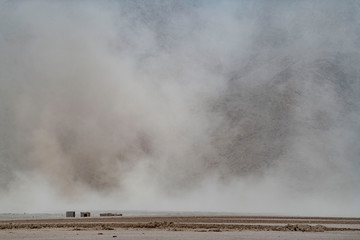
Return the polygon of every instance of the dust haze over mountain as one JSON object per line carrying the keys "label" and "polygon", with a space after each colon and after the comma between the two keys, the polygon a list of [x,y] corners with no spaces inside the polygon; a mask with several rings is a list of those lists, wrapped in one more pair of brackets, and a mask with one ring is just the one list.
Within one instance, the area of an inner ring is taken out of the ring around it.
{"label": "dust haze over mountain", "polygon": [[43,211],[70,209],[121,209],[242,212],[309,215],[360,216],[360,182],[360,5],[357,1],[163,1],[0,1],[0,212]]}

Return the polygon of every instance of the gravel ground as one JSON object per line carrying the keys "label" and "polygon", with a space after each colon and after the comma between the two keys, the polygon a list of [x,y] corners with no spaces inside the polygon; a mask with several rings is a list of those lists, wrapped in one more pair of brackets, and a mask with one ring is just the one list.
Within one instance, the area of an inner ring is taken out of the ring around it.
{"label": "gravel ground", "polygon": [[74,231],[70,229],[47,229],[33,230],[19,229],[21,230],[0,231],[0,239],[3,240],[36,240],[61,240],[65,239],[80,240],[107,240],[105,239],[140,240],[144,239],[151,240],[178,240],[187,239],[210,240],[225,239],[229,240],[236,239],[270,239],[268,240],[277,239],[304,239],[311,240],[320,239],[349,240],[360,239],[360,232],[350,231],[315,232],[278,232],[272,231],[268,232],[264,231],[251,231],[229,232],[204,232],[182,231],[146,230],[148,231],[132,230],[124,230],[98,231],[94,230],[78,231]]}
{"label": "gravel ground", "polygon": [[38,239],[47,239],[51,240],[64,239],[73,239],[77,240],[86,239],[176,239],[288,239],[360,239],[360,218],[339,218],[269,217],[226,216],[156,217],[157,216],[148,217],[110,217],[76,218],[5,220],[0,220],[0,240]]}

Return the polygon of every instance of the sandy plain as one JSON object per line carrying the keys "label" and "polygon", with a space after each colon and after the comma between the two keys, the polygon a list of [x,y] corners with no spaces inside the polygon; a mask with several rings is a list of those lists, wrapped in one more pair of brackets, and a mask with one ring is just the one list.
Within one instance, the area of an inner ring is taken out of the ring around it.
{"label": "sandy plain", "polygon": [[50,239],[54,240],[63,239],[72,239],[76,240],[89,239],[174,239],[360,239],[360,218],[332,218],[308,217],[233,216],[158,216],[128,217],[105,217],[75,218],[41,219],[27,219],[5,220],[0,220],[0,240],[36,239]]}

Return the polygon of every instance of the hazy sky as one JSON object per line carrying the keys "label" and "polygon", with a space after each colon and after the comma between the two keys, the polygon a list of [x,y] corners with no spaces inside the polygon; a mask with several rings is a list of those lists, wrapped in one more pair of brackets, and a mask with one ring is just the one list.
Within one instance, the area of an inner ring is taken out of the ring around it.
{"label": "hazy sky", "polygon": [[296,215],[360,216],[360,56],[360,3],[356,1],[179,1],[136,1],[30,1],[0,1],[0,212],[43,212],[70,209],[99,210],[103,209],[185,211],[218,211]]}

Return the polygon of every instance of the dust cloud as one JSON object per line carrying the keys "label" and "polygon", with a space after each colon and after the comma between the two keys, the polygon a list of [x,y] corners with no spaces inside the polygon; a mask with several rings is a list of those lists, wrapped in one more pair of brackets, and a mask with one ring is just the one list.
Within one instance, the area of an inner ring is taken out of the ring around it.
{"label": "dust cloud", "polygon": [[135,1],[0,1],[0,212],[47,211],[70,209],[130,209],[176,211],[217,211],[303,215],[360,216],[360,186],[360,5],[358,1]]}

